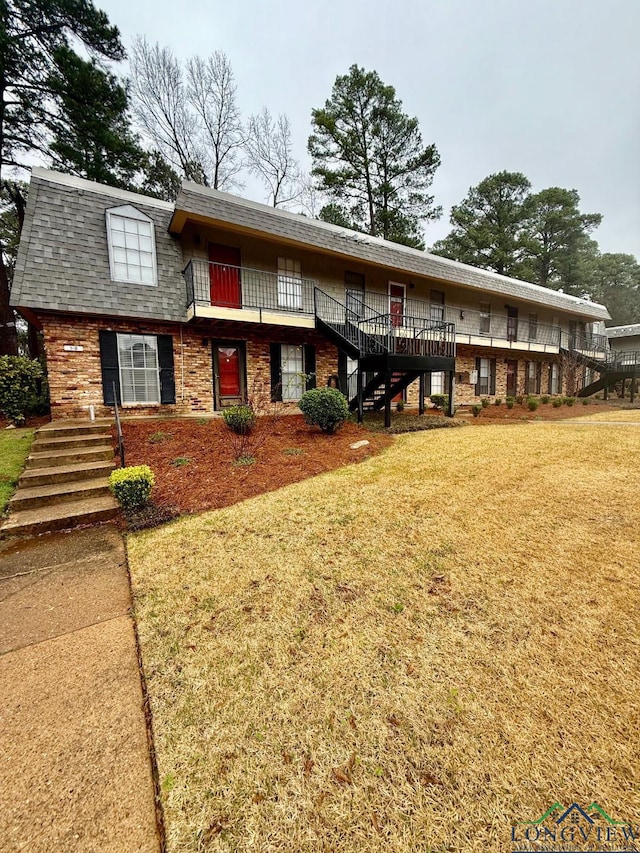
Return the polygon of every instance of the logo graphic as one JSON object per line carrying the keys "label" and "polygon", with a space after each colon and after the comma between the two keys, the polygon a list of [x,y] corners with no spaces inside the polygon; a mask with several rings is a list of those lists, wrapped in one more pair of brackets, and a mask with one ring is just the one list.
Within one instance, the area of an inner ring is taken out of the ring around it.
{"label": "logo graphic", "polygon": [[513,826],[511,830],[512,853],[528,853],[546,851],[573,853],[633,853],[640,850],[640,826],[634,825],[627,821],[614,820],[595,800],[586,809],[573,802],[568,808],[556,801],[536,820],[522,821]]}

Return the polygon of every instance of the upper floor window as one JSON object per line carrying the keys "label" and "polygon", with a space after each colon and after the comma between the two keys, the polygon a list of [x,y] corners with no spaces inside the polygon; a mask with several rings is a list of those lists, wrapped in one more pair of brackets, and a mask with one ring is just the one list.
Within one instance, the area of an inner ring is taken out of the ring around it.
{"label": "upper floor window", "polygon": [[108,240],[111,277],[113,281],[140,283],[152,285],[157,284],[156,258],[153,220],[130,205],[106,210],[107,236]]}
{"label": "upper floor window", "polygon": [[529,340],[537,340],[538,322],[538,317],[537,313],[529,313]]}
{"label": "upper floor window", "polygon": [[490,334],[491,324],[491,307],[490,303],[480,303],[480,319],[479,330],[480,334]]}
{"label": "upper floor window", "polygon": [[302,310],[302,285],[301,262],[298,260],[278,257],[278,274],[277,278],[278,296],[278,306],[284,308],[291,310]]}

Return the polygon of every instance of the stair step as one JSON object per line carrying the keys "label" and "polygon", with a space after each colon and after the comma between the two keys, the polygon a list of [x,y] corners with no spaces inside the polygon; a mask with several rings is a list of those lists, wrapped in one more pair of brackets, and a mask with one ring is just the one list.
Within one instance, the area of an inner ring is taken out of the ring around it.
{"label": "stair step", "polygon": [[53,467],[59,465],[76,464],[86,462],[114,460],[114,452],[111,444],[102,444],[95,447],[87,449],[78,448],[74,449],[50,450],[43,452],[31,453],[26,461],[26,469]]}
{"label": "stair step", "polygon": [[23,510],[13,513],[4,523],[0,529],[0,537],[5,538],[17,536],[25,536],[66,529],[107,520],[115,517],[118,511],[118,505],[111,496],[104,496],[49,506]]}
{"label": "stair step", "polygon": [[54,421],[39,428],[38,433],[38,437],[50,436],[52,437],[71,436],[97,434],[109,434],[111,429],[112,421],[104,419],[93,421],[70,421],[66,420]]}
{"label": "stair step", "polygon": [[108,461],[84,462],[75,464],[59,465],[48,467],[26,469],[19,478],[19,488],[60,483],[68,483],[80,481],[91,478],[100,478],[108,475],[115,466],[113,460]]}
{"label": "stair step", "polygon": [[82,433],[79,435],[68,435],[51,437],[38,433],[31,449],[32,453],[45,452],[49,450],[58,450],[74,448],[90,448],[101,445],[109,444],[111,441],[110,433]]}
{"label": "stair step", "polygon": [[109,495],[108,477],[94,478],[64,483],[57,483],[19,488],[15,495],[10,499],[9,508],[12,513],[28,509],[70,502]]}

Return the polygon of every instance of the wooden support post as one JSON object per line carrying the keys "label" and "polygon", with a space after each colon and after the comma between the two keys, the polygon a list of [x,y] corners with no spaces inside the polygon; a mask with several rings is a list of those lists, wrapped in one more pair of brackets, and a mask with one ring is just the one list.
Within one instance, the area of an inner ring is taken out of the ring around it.
{"label": "wooden support post", "polygon": [[425,375],[423,371],[419,378],[419,415],[423,415],[425,411],[425,388],[426,390]]}
{"label": "wooden support post", "polygon": [[[605,383],[605,385],[603,391],[604,391],[603,396],[603,398],[606,402],[608,399],[608,384]],[[605,378],[606,380],[606,375]]]}
{"label": "wooden support post", "polygon": [[447,416],[453,417],[455,412],[455,373],[451,370],[448,375],[448,397]]}
{"label": "wooden support post", "polygon": [[391,379],[392,375],[390,370],[387,370],[385,377],[385,428],[389,428],[391,425]]}
{"label": "wooden support post", "polygon": [[630,393],[630,403],[633,404],[634,402],[636,390],[636,375],[634,371],[631,378]]}
{"label": "wooden support post", "polygon": [[357,376],[357,422],[362,424],[364,411],[363,408],[363,373],[361,367],[358,365]]}

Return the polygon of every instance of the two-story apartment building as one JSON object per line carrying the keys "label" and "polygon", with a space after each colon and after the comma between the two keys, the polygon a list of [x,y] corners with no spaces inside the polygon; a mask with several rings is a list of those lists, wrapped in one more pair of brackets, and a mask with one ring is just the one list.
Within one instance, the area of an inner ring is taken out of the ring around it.
{"label": "two-story apartment building", "polygon": [[607,339],[595,332],[609,315],[604,306],[186,182],[174,204],[37,168],[32,177],[11,302],[44,332],[53,417],[82,416],[91,405],[98,415],[109,413],[115,396],[127,412],[174,414],[208,413],[244,399],[257,382],[267,383],[274,398],[294,403],[306,389],[336,376],[353,410],[387,407],[400,398],[420,407],[431,393],[450,392],[456,404],[522,393],[562,393],[562,352],[597,354],[607,348]]}

